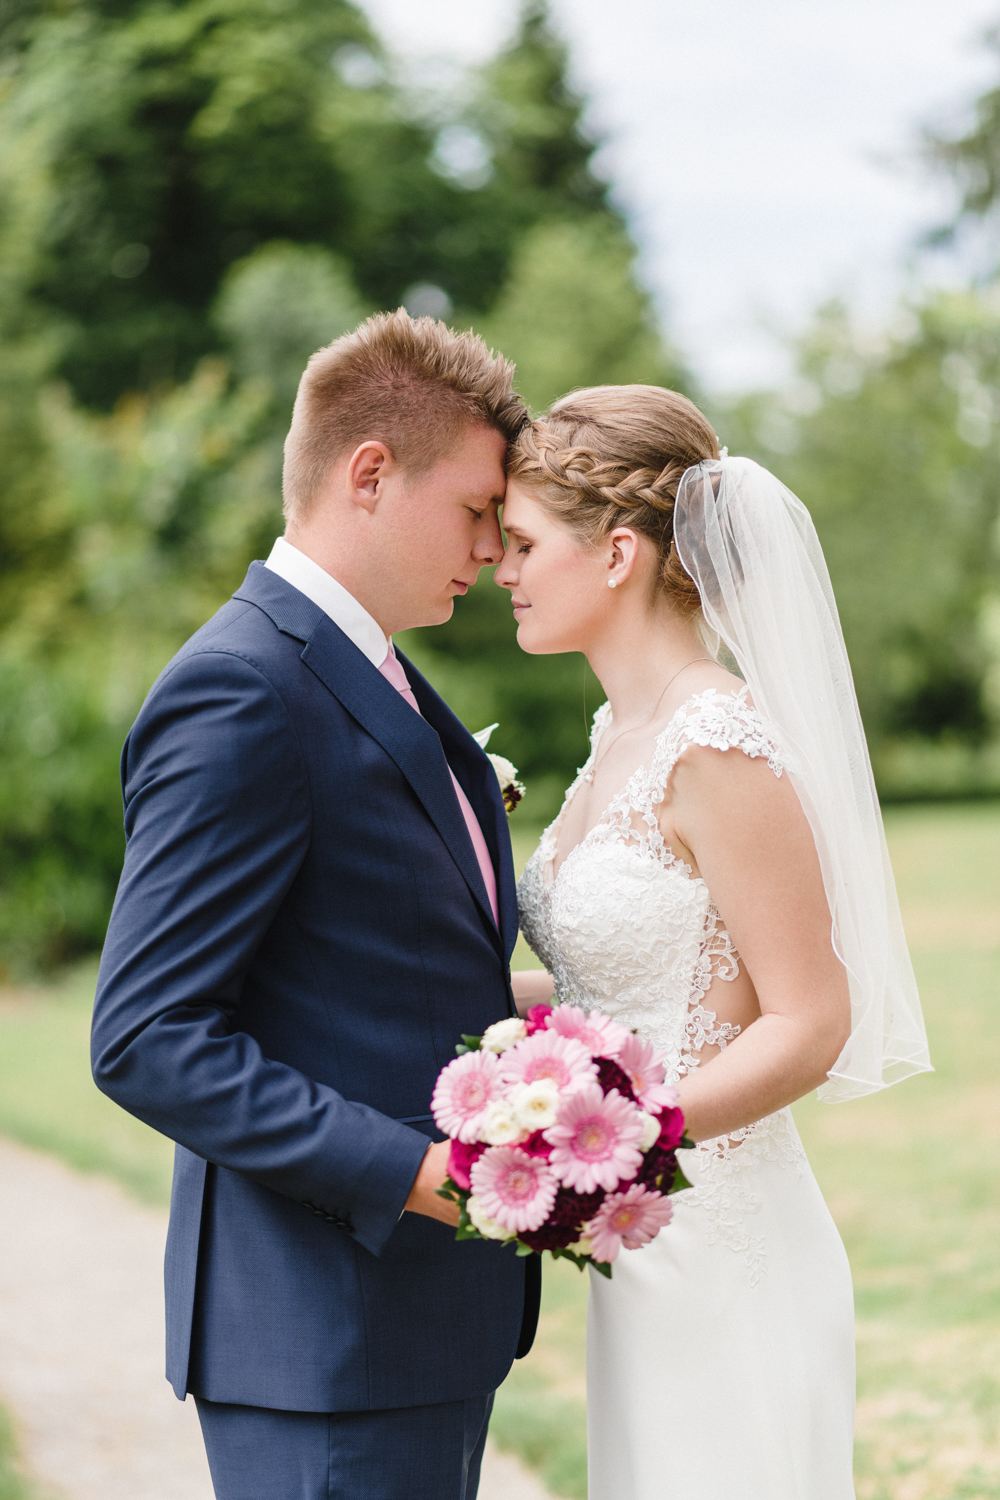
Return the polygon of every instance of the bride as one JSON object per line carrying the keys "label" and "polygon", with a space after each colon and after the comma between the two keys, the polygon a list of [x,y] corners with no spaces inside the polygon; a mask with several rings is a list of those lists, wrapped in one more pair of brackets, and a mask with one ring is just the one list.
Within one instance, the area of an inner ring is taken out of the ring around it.
{"label": "bride", "polygon": [[805,509],[774,477],[749,460],[721,457],[711,425],[686,398],[656,387],[600,387],[571,394],[523,432],[513,448],[502,524],[510,540],[495,581],[511,592],[520,646],[529,653],[583,652],[608,693],[594,720],[590,755],[519,883],[522,931],[548,972],[514,976],[518,1010],[557,997],[611,1014],[665,1051],[695,1148],[680,1159],[692,1188],[674,1197],[674,1221],[643,1251],[620,1255],[610,1281],[592,1275],[588,1324],[589,1500],[850,1500],[852,1485],[854,1369],[852,1285],[845,1251],[804,1155],[788,1106],[815,1087],[825,1100],[850,1100],[930,1066],[847,658],[819,542]]}

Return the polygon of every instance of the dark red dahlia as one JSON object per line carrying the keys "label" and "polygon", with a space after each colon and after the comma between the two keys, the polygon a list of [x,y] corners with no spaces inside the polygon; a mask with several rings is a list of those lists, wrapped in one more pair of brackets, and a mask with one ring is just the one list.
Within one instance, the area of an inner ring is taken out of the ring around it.
{"label": "dark red dahlia", "polygon": [[538,1252],[547,1249],[564,1248],[576,1242],[580,1237],[583,1227],[595,1214],[606,1196],[604,1190],[599,1189],[592,1193],[583,1194],[562,1186],[558,1192],[547,1222],[538,1231],[521,1233],[518,1238]]}
{"label": "dark red dahlia", "polygon": [[677,1169],[677,1155],[672,1151],[664,1151],[657,1143],[645,1153],[643,1163],[635,1180],[639,1185],[668,1194]]}
{"label": "dark red dahlia", "polygon": [[627,1099],[635,1101],[635,1097],[629,1077],[617,1062],[609,1058],[597,1058],[597,1062],[599,1082],[605,1094],[609,1093],[612,1089],[616,1089]]}
{"label": "dark red dahlia", "polygon": [[578,1229],[595,1214],[606,1196],[604,1190],[598,1189],[594,1192],[585,1194],[576,1192],[573,1188],[560,1187],[548,1219],[550,1224],[564,1224],[573,1226]]}
{"label": "dark red dahlia", "polygon": [[560,1226],[546,1224],[536,1231],[521,1233],[518,1238],[538,1254],[543,1251],[568,1247],[579,1239],[580,1233],[577,1228],[567,1225]]}

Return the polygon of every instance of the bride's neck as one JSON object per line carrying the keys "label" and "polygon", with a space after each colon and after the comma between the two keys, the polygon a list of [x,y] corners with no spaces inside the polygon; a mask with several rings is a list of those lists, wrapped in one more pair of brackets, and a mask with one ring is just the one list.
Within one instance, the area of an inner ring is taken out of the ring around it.
{"label": "bride's neck", "polygon": [[694,621],[663,605],[651,610],[629,601],[610,629],[606,628],[586,652],[588,660],[608,696],[615,724],[623,727],[637,725],[653,712],[668,683],[688,662],[708,655]]}

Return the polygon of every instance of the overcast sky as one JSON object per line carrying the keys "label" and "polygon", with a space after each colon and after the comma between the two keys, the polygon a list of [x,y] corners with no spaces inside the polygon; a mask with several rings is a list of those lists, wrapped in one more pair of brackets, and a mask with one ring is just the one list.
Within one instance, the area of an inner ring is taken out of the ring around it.
{"label": "overcast sky", "polygon": [[[819,299],[843,292],[870,317],[888,316],[894,299],[917,276],[946,280],[957,273],[953,262],[914,263],[912,247],[921,230],[946,216],[949,193],[912,163],[921,124],[961,122],[974,95],[1000,77],[1000,62],[978,40],[987,26],[1000,20],[1000,0],[553,0],[553,11],[572,48],[574,81],[591,98],[591,124],[607,140],[599,159],[642,249],[642,274],[658,300],[668,329],[701,374],[717,388],[732,389],[781,381],[788,363],[776,331],[800,328]],[[513,31],[517,0],[362,0],[389,47],[413,60],[435,55],[473,62],[487,56]]]}

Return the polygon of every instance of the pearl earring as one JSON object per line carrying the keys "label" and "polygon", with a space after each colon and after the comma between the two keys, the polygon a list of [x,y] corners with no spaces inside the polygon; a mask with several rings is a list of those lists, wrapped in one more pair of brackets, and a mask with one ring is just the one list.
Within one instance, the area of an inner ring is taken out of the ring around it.
{"label": "pearl earring", "polygon": [[617,579],[613,578],[608,578],[608,587],[613,588],[617,587]]}

